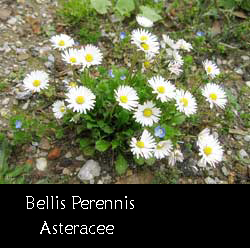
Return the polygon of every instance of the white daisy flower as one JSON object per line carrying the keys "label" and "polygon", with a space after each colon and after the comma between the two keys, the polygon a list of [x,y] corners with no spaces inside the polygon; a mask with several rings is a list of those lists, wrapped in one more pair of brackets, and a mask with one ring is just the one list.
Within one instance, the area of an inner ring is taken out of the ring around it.
{"label": "white daisy flower", "polygon": [[135,44],[138,48],[146,53],[152,54],[156,54],[159,52],[160,46],[159,48],[159,43],[156,36],[152,34],[146,30],[141,29],[137,29],[132,32],[132,44]]}
{"label": "white daisy flower", "polygon": [[66,108],[64,101],[56,101],[53,105],[53,109],[52,109],[56,118],[59,119],[61,119],[64,115],[65,114],[67,109]]}
{"label": "white daisy flower", "polygon": [[197,144],[199,147],[199,142],[202,142],[204,138],[205,140],[206,138],[206,137],[210,135],[210,129],[208,128],[204,129],[198,136],[198,140]]}
{"label": "white daisy flower", "polygon": [[148,81],[150,85],[153,89],[153,93],[156,94],[157,94],[157,99],[160,99],[162,103],[163,102],[167,102],[175,98],[175,95],[176,87],[170,83],[171,82],[165,80],[163,77],[159,76],[155,76],[155,77]]}
{"label": "white daisy flower", "polygon": [[33,71],[25,77],[23,81],[24,87],[26,90],[34,92],[39,92],[44,89],[47,89],[48,87],[49,77],[47,73],[43,71]]}
{"label": "white daisy flower", "polygon": [[197,104],[195,99],[189,91],[177,90],[176,93],[176,102],[177,109],[181,112],[185,113],[185,115],[189,116],[196,113],[197,109]]}
{"label": "white daisy flower", "polygon": [[219,107],[223,109],[224,109],[227,102],[227,97],[225,91],[218,85],[211,83],[210,83],[206,85],[202,91],[203,96],[207,98],[206,99],[210,104],[210,108],[212,109],[214,105]]}
{"label": "white daisy flower", "polygon": [[175,165],[177,161],[182,163],[184,161],[184,157],[183,154],[180,149],[176,149],[170,153],[169,158],[169,164],[170,166],[174,166]]}
{"label": "white daisy flower", "polygon": [[80,65],[81,61],[81,58],[80,53],[78,49],[71,48],[67,50],[62,53],[62,59],[67,63],[73,65]]}
{"label": "white daisy flower", "polygon": [[173,147],[173,145],[171,141],[169,140],[165,141],[163,141],[159,142],[154,150],[154,157],[157,159],[162,159],[169,156],[172,151]]}
{"label": "white daisy flower", "polygon": [[154,24],[153,21],[152,21],[149,19],[143,16],[138,15],[136,18],[137,21],[139,25],[145,28],[149,28],[153,27]]}
{"label": "white daisy flower", "polygon": [[78,87],[78,83],[73,80],[71,81],[67,80],[63,80],[64,83],[67,89],[68,90],[72,90],[70,89]]}
{"label": "white daisy flower", "polygon": [[177,49],[176,42],[175,44],[174,40],[172,40],[168,35],[164,35],[162,36],[163,38],[163,43],[168,45],[171,49],[176,50]]}
{"label": "white daisy flower", "polygon": [[153,152],[156,145],[156,143],[152,135],[146,130],[145,129],[139,141],[135,138],[132,138],[130,146],[131,146],[131,151],[138,159],[140,156],[146,159],[148,159],[152,157],[153,156]]}
{"label": "white daisy flower", "polygon": [[52,43],[53,48],[61,50],[65,50],[66,49],[73,46],[74,45],[74,41],[70,36],[63,34],[59,34],[61,35],[56,35],[51,38],[50,40]]}
{"label": "white daisy flower", "polygon": [[168,68],[171,74],[176,74],[174,75],[178,76],[184,71],[181,69],[181,65],[179,63],[172,61],[171,61],[168,66]]}
{"label": "white daisy flower", "polygon": [[139,99],[137,93],[132,87],[126,86],[121,86],[116,90],[115,91],[115,97],[118,102],[120,106],[126,109],[131,111],[132,110],[138,106],[138,101]]}
{"label": "white daisy flower", "polygon": [[218,75],[220,74],[220,69],[217,67],[218,66],[211,61],[207,60],[203,62],[203,65],[206,71],[208,76],[209,76],[213,79]]}
{"label": "white daisy flower", "polygon": [[159,121],[161,113],[161,111],[160,109],[155,107],[155,105],[152,101],[148,101],[142,105],[138,104],[138,109],[135,111],[134,116],[135,120],[143,126],[152,126]]}
{"label": "white daisy flower", "polygon": [[182,57],[177,50],[173,50],[172,56],[173,55],[174,62],[180,65],[181,67],[184,63],[184,61]]}
{"label": "white daisy flower", "polygon": [[91,45],[87,45],[87,46],[83,48],[80,50],[81,58],[82,61],[80,62],[84,65],[82,66],[85,67],[89,68],[91,66],[100,65],[102,63],[103,55],[98,47]]}
{"label": "white daisy flower", "polygon": [[223,149],[220,144],[218,140],[219,139],[217,139],[211,135],[206,135],[206,138],[201,139],[200,138],[198,142],[199,148],[199,155],[202,156],[202,157],[198,164],[201,167],[205,167],[207,163],[212,166],[215,167],[217,163],[221,162],[223,158]]}
{"label": "white daisy flower", "polygon": [[177,49],[180,49],[185,50],[189,52],[193,49],[192,45],[184,40],[185,39],[181,39],[177,41],[176,45]]}
{"label": "white daisy flower", "polygon": [[94,108],[96,96],[93,94],[91,90],[83,86],[79,86],[81,87],[74,88],[69,91],[66,95],[67,97],[66,101],[69,103],[68,108],[72,109],[74,111],[72,112],[77,112],[86,114],[87,110],[90,110]]}

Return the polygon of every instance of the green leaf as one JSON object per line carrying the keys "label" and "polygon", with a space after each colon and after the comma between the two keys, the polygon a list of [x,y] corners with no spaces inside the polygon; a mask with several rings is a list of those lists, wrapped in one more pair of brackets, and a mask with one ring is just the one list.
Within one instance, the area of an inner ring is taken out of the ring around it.
{"label": "green leaf", "polygon": [[144,158],[140,157],[139,158],[135,157],[134,156],[134,161],[137,163],[135,164],[142,165],[140,166],[144,165],[145,161]]}
{"label": "green leaf", "polygon": [[96,142],[96,149],[101,152],[106,152],[104,151],[108,150],[111,145],[110,142],[104,140],[100,140]]}
{"label": "green leaf", "polygon": [[92,146],[87,146],[89,147],[85,147],[83,150],[84,155],[87,156],[93,156],[95,152],[95,148]]}
{"label": "green leaf", "polygon": [[117,159],[115,163],[115,168],[118,175],[122,175],[125,174],[128,168],[128,164],[125,158],[120,154],[119,154]]}
{"label": "green leaf", "polygon": [[153,156],[152,158],[145,160],[146,164],[149,166],[153,166],[155,164],[156,160]]}
{"label": "green leaf", "polygon": [[142,11],[142,15],[147,18],[154,22],[156,22],[162,19],[162,17],[153,9],[147,6],[140,6],[140,10]]}
{"label": "green leaf", "polygon": [[113,151],[114,150],[120,145],[120,141],[116,139],[117,140],[114,140],[111,142],[112,146]]}
{"label": "green leaf", "polygon": [[91,4],[94,9],[100,14],[105,14],[107,13],[110,6],[112,6],[112,3],[108,0],[91,0]]}
{"label": "green leaf", "polygon": [[171,121],[172,124],[175,125],[180,125],[184,123],[186,119],[186,116],[182,114],[180,115],[178,115],[174,117],[173,118]]}
{"label": "green leaf", "polygon": [[82,139],[80,139],[80,148],[83,149],[90,145],[91,144],[91,140],[86,138]]}
{"label": "green leaf", "polygon": [[116,5],[116,9],[118,10],[121,15],[127,15],[135,9],[135,5],[134,0],[118,0]]}

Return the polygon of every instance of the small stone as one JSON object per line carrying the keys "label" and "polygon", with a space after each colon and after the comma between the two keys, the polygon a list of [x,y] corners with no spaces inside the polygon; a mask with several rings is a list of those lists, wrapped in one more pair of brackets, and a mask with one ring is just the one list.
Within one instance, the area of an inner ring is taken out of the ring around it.
{"label": "small stone", "polygon": [[25,53],[21,53],[20,56],[19,54],[17,58],[19,62],[21,61],[25,61],[25,60],[29,59],[30,55],[29,57],[29,54]]}
{"label": "small stone", "polygon": [[45,171],[47,168],[47,162],[46,158],[38,158],[36,161],[36,168],[40,171]]}
{"label": "small stone", "polygon": [[23,110],[27,110],[29,106],[30,102],[29,101],[25,103],[22,107]]}
{"label": "small stone", "polygon": [[226,167],[224,167],[226,166],[222,167],[222,171],[225,176],[227,177],[229,174],[229,173]]}
{"label": "small stone", "polygon": [[248,61],[250,58],[249,56],[241,56],[241,57],[244,61]]}
{"label": "small stone", "polygon": [[71,172],[68,168],[64,168],[62,173],[64,174],[62,175],[66,175],[70,176],[72,173]]}
{"label": "small stone", "polygon": [[250,142],[250,135],[246,135],[244,138],[244,139],[246,142]]}
{"label": "small stone", "polygon": [[247,81],[246,84],[249,88],[250,86],[250,81]]}
{"label": "small stone", "polygon": [[217,184],[216,180],[212,179],[214,178],[208,177],[205,179],[206,184]]}
{"label": "small stone", "polygon": [[54,63],[55,61],[55,60],[54,56],[50,54],[48,57],[48,61]]}
{"label": "small stone", "polygon": [[26,91],[28,92],[20,92],[16,93],[16,96],[15,96],[17,100],[25,100],[29,99],[32,95],[32,92]]}
{"label": "small stone", "polygon": [[240,75],[243,75],[244,73],[244,72],[241,68],[237,68],[236,70],[235,68],[235,72]]}
{"label": "small stone", "polygon": [[75,158],[77,159],[75,160],[80,161],[85,161],[84,157],[82,156],[84,155],[81,155]]}
{"label": "small stone", "polygon": [[50,160],[54,160],[60,157],[61,151],[59,148],[54,148],[48,155],[48,159]]}
{"label": "small stone", "polygon": [[88,160],[85,164],[80,170],[78,174],[78,178],[83,181],[90,181],[94,179],[96,177],[100,176],[101,168],[99,165],[99,163],[93,160]]}
{"label": "small stone", "polygon": [[242,148],[239,152],[239,155],[241,159],[244,159],[249,157],[248,153],[243,149]]}
{"label": "small stone", "polygon": [[65,155],[65,158],[70,159],[68,158],[72,158],[72,153],[71,152],[67,152]]}
{"label": "small stone", "polygon": [[39,148],[40,148],[44,150],[50,150],[50,146],[51,147],[49,142],[46,138],[42,138],[39,144]]}
{"label": "small stone", "polygon": [[5,106],[6,104],[7,106],[10,100],[9,98],[5,98],[2,102],[2,106],[3,104]]}
{"label": "small stone", "polygon": [[11,14],[11,10],[7,9],[0,9],[0,20],[5,21],[9,18]]}
{"label": "small stone", "polygon": [[11,17],[7,22],[9,25],[13,25],[16,24],[17,20],[15,17]]}

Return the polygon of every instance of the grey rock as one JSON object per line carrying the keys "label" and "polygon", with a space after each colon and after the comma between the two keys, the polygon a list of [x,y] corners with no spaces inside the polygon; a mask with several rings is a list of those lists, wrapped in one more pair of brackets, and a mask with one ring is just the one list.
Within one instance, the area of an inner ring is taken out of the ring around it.
{"label": "grey rock", "polygon": [[32,95],[32,92],[26,91],[24,92],[20,92],[16,93],[15,99],[16,98],[18,100],[25,100],[29,99]]}
{"label": "grey rock", "polygon": [[38,158],[36,161],[36,168],[40,171],[46,171],[48,165],[47,162],[46,158]]}
{"label": "grey rock", "polygon": [[84,155],[81,155],[75,158],[77,159],[75,160],[80,161],[85,161],[84,157],[82,156]]}
{"label": "grey rock", "polygon": [[239,152],[239,155],[241,159],[244,159],[249,157],[248,153],[243,149],[242,148]]}
{"label": "grey rock", "polygon": [[5,21],[9,18],[11,14],[11,10],[9,9],[0,9],[0,20]]}
{"label": "grey rock", "polygon": [[250,81],[247,81],[246,84],[249,88],[250,86]]}
{"label": "grey rock", "polygon": [[225,166],[223,168],[222,166],[222,171],[225,176],[228,176],[229,174],[229,172]]}
{"label": "grey rock", "polygon": [[65,158],[70,159],[68,158],[72,158],[72,153],[71,152],[67,152],[65,155]]}
{"label": "grey rock", "polygon": [[14,17],[12,17],[6,22],[10,25],[15,25],[17,21],[18,20]]}
{"label": "grey rock", "polygon": [[2,105],[4,105],[5,106],[6,104],[7,106],[10,100],[10,98],[6,98],[2,101]]}
{"label": "grey rock", "polygon": [[27,101],[22,107],[23,110],[27,110],[29,106],[30,102],[31,101]]}
{"label": "grey rock", "polygon": [[66,175],[70,176],[72,173],[71,172],[68,168],[64,168],[62,173],[64,174],[62,175]]}
{"label": "grey rock", "polygon": [[241,68],[237,68],[236,70],[235,68],[235,72],[240,75],[243,75],[244,73],[244,72]]}
{"label": "grey rock", "polygon": [[244,61],[248,61],[250,58],[249,56],[241,56],[241,57]]}
{"label": "grey rock", "polygon": [[208,177],[205,179],[206,184],[217,184],[216,180],[212,179],[214,178]]}
{"label": "grey rock", "polygon": [[99,165],[99,163],[93,160],[88,160],[85,164],[80,170],[78,174],[78,178],[83,181],[93,181],[94,178],[100,176],[101,168]]}
{"label": "grey rock", "polygon": [[244,139],[246,142],[250,142],[250,135],[246,135],[244,138]]}

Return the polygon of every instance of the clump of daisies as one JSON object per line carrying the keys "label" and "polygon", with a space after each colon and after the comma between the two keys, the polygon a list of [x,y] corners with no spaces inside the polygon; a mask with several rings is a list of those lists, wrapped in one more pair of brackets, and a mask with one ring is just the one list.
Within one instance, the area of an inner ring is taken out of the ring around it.
{"label": "clump of daisies", "polygon": [[[137,159],[142,158],[146,160],[153,158],[158,160],[167,159],[170,166],[174,166],[177,162],[182,163],[185,159],[178,142],[169,138],[165,125],[168,106],[171,106],[172,110],[187,119],[199,112],[199,103],[196,99],[201,99],[212,109],[224,109],[227,103],[227,97],[224,89],[218,82],[214,82],[221,71],[213,61],[205,60],[200,68],[206,76],[208,82],[198,88],[201,92],[200,98],[196,97],[199,92],[188,88],[187,84],[177,84],[176,80],[183,72],[184,61],[183,54],[193,51],[192,44],[183,39],[175,41],[168,35],[163,35],[162,41],[149,30],[154,26],[154,22],[143,16],[139,15],[135,18],[141,27],[131,32],[131,44],[135,48],[131,60],[135,59],[134,63],[131,62],[130,75],[120,74],[117,85],[108,84],[112,97],[105,95],[102,91],[98,91],[99,83],[92,83],[89,71],[103,63],[103,53],[99,48],[90,44],[83,46],[75,46],[76,42],[69,36],[64,34],[53,36],[51,39],[52,47],[61,54],[62,61],[73,71],[70,78],[61,81],[66,89],[63,99],[56,100],[52,106],[52,111],[56,119],[64,119],[65,115],[69,114],[70,122],[77,123],[84,119],[85,115],[90,112],[107,110],[105,120],[99,120],[99,114],[96,122],[105,123],[109,126],[117,125],[112,122],[113,111],[118,107],[120,112],[126,111],[128,118],[141,129],[135,131],[135,135],[129,139],[131,152]],[[199,149],[198,153],[200,157],[199,166],[204,168],[208,165],[213,167],[222,161],[223,150],[217,138],[211,134],[209,129],[205,129],[198,136],[197,145]],[[34,93],[39,93],[50,86],[49,74],[43,71],[33,71],[24,78],[23,83],[25,89]],[[143,61],[141,73],[146,75],[144,82],[137,85],[134,81],[137,71],[137,65]],[[161,74],[161,70],[151,70],[157,62],[162,63],[167,71],[165,78]],[[117,80],[114,70],[110,70],[107,74],[110,80]],[[110,102],[104,101],[107,106],[100,106],[101,99],[109,99]],[[148,93],[142,97],[141,89]]]}

